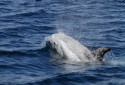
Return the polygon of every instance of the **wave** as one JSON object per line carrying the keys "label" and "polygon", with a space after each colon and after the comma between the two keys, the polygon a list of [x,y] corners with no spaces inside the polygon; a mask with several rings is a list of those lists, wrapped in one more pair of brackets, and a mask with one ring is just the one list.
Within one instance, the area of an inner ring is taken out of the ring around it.
{"label": "wave", "polygon": [[13,14],[13,13],[6,14],[0,17],[6,18],[19,17],[24,16],[22,17],[27,17],[28,16],[29,17],[38,15],[36,16],[40,17],[41,15],[41,18],[47,18],[45,17],[49,16],[53,14],[48,13],[43,9],[38,9],[34,11],[29,10],[25,12],[21,12],[17,13],[19,12]]}
{"label": "wave", "polygon": [[23,50],[25,49],[19,50],[0,50],[0,55],[3,56],[8,56],[9,57],[16,56],[20,57],[18,56],[27,56],[32,57],[36,56],[39,57],[47,53],[48,52],[48,48],[46,46],[45,48],[39,49],[35,49]]}
{"label": "wave", "polygon": [[7,5],[12,3],[12,1],[2,1],[1,0],[0,5]]}
{"label": "wave", "polygon": [[74,83],[76,84],[74,85],[77,85],[81,83],[82,85],[83,81],[85,83],[92,83],[90,84],[103,81],[104,79],[100,77],[95,76],[90,74],[80,73],[66,73],[68,74],[63,74],[55,76],[50,78],[44,79],[44,80],[32,83],[27,83],[28,85],[32,84],[47,85],[54,85],[59,84],[63,85],[67,84],[65,85],[70,85]]}

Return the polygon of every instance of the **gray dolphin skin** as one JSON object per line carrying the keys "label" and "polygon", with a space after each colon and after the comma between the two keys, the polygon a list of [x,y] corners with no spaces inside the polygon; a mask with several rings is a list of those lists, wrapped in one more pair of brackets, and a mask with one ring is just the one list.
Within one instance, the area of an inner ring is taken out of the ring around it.
{"label": "gray dolphin skin", "polygon": [[111,50],[109,47],[102,47],[100,48],[99,48],[95,50],[92,51],[92,54],[97,57],[98,62],[99,61],[103,61],[103,58],[104,54]]}
{"label": "gray dolphin skin", "polygon": [[89,49],[85,46],[76,40],[71,37],[66,35],[62,33],[56,33],[58,34],[54,34],[50,37],[49,38],[46,43],[46,46],[49,47],[49,48],[51,51],[52,52],[55,54],[56,54],[60,55],[58,57],[60,56],[68,60],[73,61],[87,62],[98,61],[103,61],[103,58],[104,54],[111,50],[110,48],[106,47],[102,47],[95,50],[91,50]]}

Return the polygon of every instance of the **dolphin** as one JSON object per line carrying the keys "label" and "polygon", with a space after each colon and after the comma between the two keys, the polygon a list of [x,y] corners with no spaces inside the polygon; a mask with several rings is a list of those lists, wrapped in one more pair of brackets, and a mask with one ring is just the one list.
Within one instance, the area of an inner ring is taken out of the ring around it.
{"label": "dolphin", "polygon": [[103,61],[103,57],[105,53],[111,50],[110,48],[106,47],[102,47],[95,50],[91,50],[89,49],[85,46],[76,40],[71,37],[66,35],[62,33],[58,33],[54,34],[48,38],[46,42],[46,46],[49,48],[50,52],[57,55],[58,54],[57,58],[58,57],[64,58],[71,61],[84,62],[100,61]]}

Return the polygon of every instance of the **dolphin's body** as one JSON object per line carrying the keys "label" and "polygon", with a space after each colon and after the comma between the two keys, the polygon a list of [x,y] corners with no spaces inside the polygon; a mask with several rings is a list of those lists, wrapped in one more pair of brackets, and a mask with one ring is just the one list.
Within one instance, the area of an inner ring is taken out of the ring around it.
{"label": "dolphin's body", "polygon": [[103,59],[104,54],[109,51],[110,51],[110,48],[106,47],[102,47],[97,49],[93,51],[89,50],[86,46],[82,45],[81,43],[74,39],[69,36],[66,35],[61,33],[56,33],[58,34],[54,34],[47,40],[46,45],[50,48],[51,52],[53,52],[57,54],[62,57],[71,61],[78,61],[85,62],[98,61],[102,61]]}

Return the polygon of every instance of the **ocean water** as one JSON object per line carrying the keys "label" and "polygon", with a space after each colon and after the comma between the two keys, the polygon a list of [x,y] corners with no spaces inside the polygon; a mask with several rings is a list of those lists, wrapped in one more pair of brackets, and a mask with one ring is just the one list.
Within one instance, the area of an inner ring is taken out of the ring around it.
{"label": "ocean water", "polygon": [[[125,0],[1,0],[0,3],[0,85],[125,85]],[[103,64],[96,64],[70,63],[52,62],[50,53],[49,53],[48,49],[45,45],[45,38],[59,32],[64,33],[74,38],[91,49],[94,49],[102,46],[106,46],[112,49],[110,52],[105,55],[104,62]]]}

